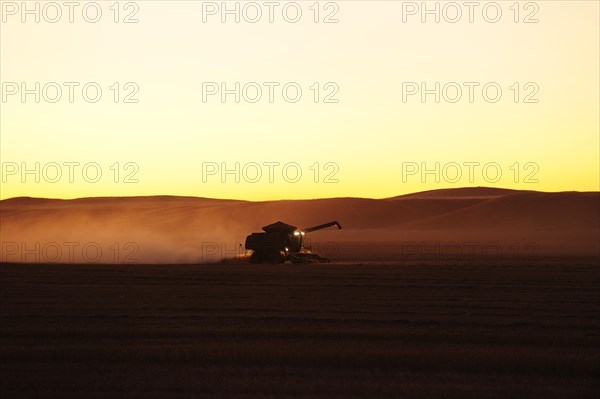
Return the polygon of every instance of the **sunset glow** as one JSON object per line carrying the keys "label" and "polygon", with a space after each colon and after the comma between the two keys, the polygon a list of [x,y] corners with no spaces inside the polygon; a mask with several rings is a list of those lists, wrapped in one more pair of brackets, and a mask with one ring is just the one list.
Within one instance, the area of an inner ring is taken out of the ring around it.
{"label": "sunset glow", "polygon": [[[437,24],[431,14],[423,24],[420,14],[402,2],[374,1],[339,2],[339,11],[321,6],[317,24],[311,3],[301,1],[302,17],[298,23],[285,22],[278,8],[270,24],[265,13],[257,24],[225,15],[227,22],[221,24],[221,14],[199,1],[147,1],[138,3],[139,10],[121,8],[120,21],[134,11],[138,23],[114,23],[109,3],[102,3],[102,18],[97,24],[84,21],[78,8],[69,24],[65,9],[58,23],[40,22],[21,23],[21,11],[3,6],[0,46],[2,92],[1,129],[2,199],[18,196],[69,198],[89,196],[179,195],[256,200],[356,196],[378,198],[444,187],[485,186],[551,191],[599,189],[599,3],[591,1],[556,1],[539,3],[539,10],[521,8],[517,16],[508,1],[502,3],[502,18],[496,23],[487,22],[477,8],[470,24],[466,7],[459,23],[445,21],[454,16],[448,8]],[[102,97],[95,103],[84,100],[81,88],[90,81],[102,88]],[[230,91],[240,81],[239,104],[231,93],[222,102],[220,93],[208,94],[224,82]],[[289,96],[298,85],[303,95],[297,102],[286,101],[281,89],[290,81]],[[410,90],[434,89],[439,81],[438,95],[410,95]],[[22,98],[22,82],[29,91],[39,82],[40,102],[31,93]],[[63,95],[55,104],[56,86],[47,83],[56,81]],[[498,86],[503,91],[497,102],[489,101]],[[72,104],[69,100],[69,86],[63,82],[75,82]],[[273,103],[269,101],[269,82],[275,82]],[[339,23],[321,23],[330,13]],[[538,23],[523,23],[528,15]],[[102,177],[94,181],[99,166]],[[269,182],[269,164],[274,174]],[[235,171],[222,176],[223,169]],[[295,182],[298,169],[303,175]]]}

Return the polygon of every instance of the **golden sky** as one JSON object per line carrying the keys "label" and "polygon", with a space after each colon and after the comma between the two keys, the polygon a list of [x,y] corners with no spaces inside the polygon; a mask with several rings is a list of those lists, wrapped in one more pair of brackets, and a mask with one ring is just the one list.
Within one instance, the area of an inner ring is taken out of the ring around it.
{"label": "golden sky", "polygon": [[[120,2],[117,16],[111,2],[98,2],[102,15],[97,23],[86,22],[81,6],[74,10],[71,24],[66,6],[59,21],[55,9],[39,1],[40,22],[20,9],[21,2],[2,2],[0,45],[2,93],[0,117],[2,176],[1,199],[17,196],[72,197],[170,194],[255,200],[354,196],[378,198],[437,188],[472,186],[488,186],[550,191],[599,189],[599,2],[581,1],[496,2],[502,14],[494,24],[496,7],[484,2],[472,11],[473,22],[469,22],[469,8],[461,6],[462,17],[455,23],[456,7],[439,1],[440,21],[420,10],[421,2],[365,1],[309,2],[278,2],[271,24],[265,2],[239,2],[240,23],[234,21],[235,15],[222,15],[221,2],[181,1]],[[230,94],[220,99],[222,82],[231,90],[240,82],[240,103]],[[421,98],[421,89],[434,90],[439,81],[439,104],[432,93]],[[101,87],[102,97],[93,103],[94,87]],[[256,3],[263,14],[258,23],[248,21],[256,17]],[[96,8],[88,6],[86,18],[94,20]],[[303,13],[297,23],[285,21],[294,19],[297,8]],[[292,102],[297,86],[303,91],[297,102]],[[88,83],[88,102],[81,90]],[[34,92],[21,98],[23,87]],[[58,86],[63,95],[53,103]],[[258,86],[263,96],[254,103]],[[40,102],[34,101],[38,81]],[[127,15],[138,23],[123,23]],[[73,88],[73,102],[69,102],[69,87]],[[269,101],[269,87],[273,87],[273,102]],[[323,23],[327,16],[338,23]],[[239,183],[234,180],[238,162]],[[495,102],[497,87],[503,91]],[[234,172],[222,175],[223,167]],[[206,90],[220,90],[213,96]]]}

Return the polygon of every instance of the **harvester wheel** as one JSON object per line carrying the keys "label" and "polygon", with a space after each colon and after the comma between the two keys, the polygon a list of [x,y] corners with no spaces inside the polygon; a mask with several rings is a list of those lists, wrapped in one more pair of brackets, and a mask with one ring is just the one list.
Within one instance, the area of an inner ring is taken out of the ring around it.
{"label": "harvester wheel", "polygon": [[265,259],[266,262],[274,264],[281,264],[285,262],[285,255],[280,251],[277,251],[266,254]]}
{"label": "harvester wheel", "polygon": [[256,251],[252,253],[250,257],[250,263],[257,264],[261,263],[263,259],[262,253],[260,252]]}

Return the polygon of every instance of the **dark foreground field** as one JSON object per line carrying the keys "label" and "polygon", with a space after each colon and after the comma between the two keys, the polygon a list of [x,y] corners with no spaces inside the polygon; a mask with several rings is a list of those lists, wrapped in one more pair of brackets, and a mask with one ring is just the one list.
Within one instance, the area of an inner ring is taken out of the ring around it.
{"label": "dark foreground field", "polygon": [[178,397],[251,398],[255,397],[342,398],[598,398],[600,369],[599,268],[592,265],[545,262],[534,265],[475,266],[427,265],[340,265],[268,266],[228,265],[202,266],[0,265],[0,398],[58,397],[63,398],[159,398]]}

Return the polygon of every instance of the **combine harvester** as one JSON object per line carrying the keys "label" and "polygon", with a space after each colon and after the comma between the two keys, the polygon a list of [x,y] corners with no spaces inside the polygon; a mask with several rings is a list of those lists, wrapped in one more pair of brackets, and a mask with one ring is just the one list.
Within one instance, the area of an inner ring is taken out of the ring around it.
{"label": "combine harvester", "polygon": [[313,254],[310,249],[302,246],[303,240],[307,233],[333,226],[337,226],[341,230],[341,225],[336,221],[331,222],[299,230],[294,226],[278,221],[278,222],[262,227],[263,233],[253,233],[246,237],[245,245],[245,249],[253,251],[250,257],[250,263],[269,263],[280,264],[290,260],[293,264],[304,263],[326,263],[331,261],[316,254]]}

